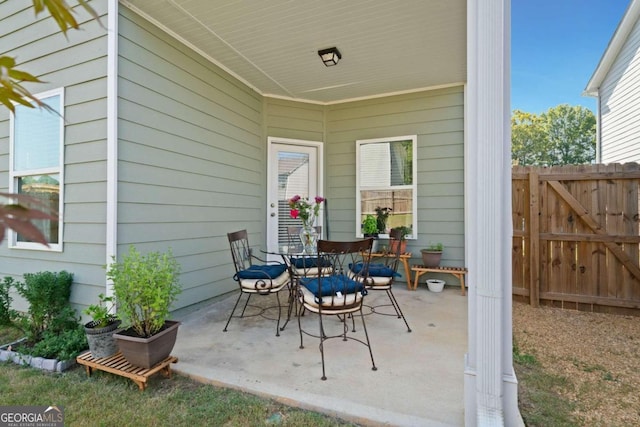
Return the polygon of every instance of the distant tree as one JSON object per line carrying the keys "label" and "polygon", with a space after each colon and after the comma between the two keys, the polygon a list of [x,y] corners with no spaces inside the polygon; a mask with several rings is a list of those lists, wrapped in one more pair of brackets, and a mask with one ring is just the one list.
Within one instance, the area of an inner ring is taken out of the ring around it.
{"label": "distant tree", "polygon": [[[0,203],[0,243],[4,239],[6,227],[22,234],[30,240],[47,245],[46,238],[36,226],[30,222],[35,219],[43,219],[58,220],[58,215],[54,212],[50,212],[36,199],[23,195],[0,193],[0,199],[4,198],[15,201],[12,203]],[[39,79],[27,72],[17,68],[15,58],[3,54],[0,58],[0,103],[13,112],[17,103],[29,108],[49,108],[27,90],[22,84],[23,82],[40,83]],[[65,35],[69,28],[78,29],[79,25],[74,16],[72,7],[64,0],[32,0],[35,16],[46,9]],[[86,0],[76,0],[93,18],[98,18],[96,12],[88,5]]]}
{"label": "distant tree", "polygon": [[524,165],[534,165],[541,161],[542,154],[546,151],[545,145],[546,141],[544,130],[544,125],[541,116],[519,110],[514,110],[511,119],[512,160],[515,164]]}
{"label": "distant tree", "polygon": [[596,132],[596,120],[594,115],[589,109],[579,106],[571,106],[563,104],[552,108],[539,115],[514,110],[511,120],[512,132],[512,157],[514,164],[547,166],[571,164],[584,164],[593,162],[595,158]]}

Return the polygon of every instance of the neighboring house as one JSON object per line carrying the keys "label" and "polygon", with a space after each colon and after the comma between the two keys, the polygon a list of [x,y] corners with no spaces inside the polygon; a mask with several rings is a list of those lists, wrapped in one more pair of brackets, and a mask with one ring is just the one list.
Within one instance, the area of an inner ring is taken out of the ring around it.
{"label": "neighboring house", "polygon": [[[5,108],[0,113],[0,191],[41,190],[40,195],[60,204],[61,227],[43,225],[55,242],[49,249],[21,241],[12,233],[0,247],[0,276],[19,277],[26,272],[68,270],[74,274],[73,303],[79,310],[96,301],[99,293],[110,292],[103,266],[133,245],[143,251],[172,249],[182,267],[183,291],[175,308],[186,307],[236,290],[226,232],[247,228],[254,246],[269,245],[269,226],[278,203],[271,203],[268,177],[271,140],[300,145],[318,155],[318,187],[329,202],[331,238],[347,240],[356,237],[356,141],[416,135],[417,238],[409,246],[414,253],[435,239],[446,243],[445,263],[469,267],[469,351],[464,363],[466,424],[518,424],[517,385],[511,359],[511,234],[509,138],[509,0],[400,1],[375,0],[361,4],[335,0],[319,2],[257,1],[251,6],[225,1],[91,1],[101,17],[102,27],[81,11],[82,29],[62,35],[48,16],[34,17],[29,2],[0,2],[0,23],[3,54],[14,56],[22,67],[46,82],[28,88],[59,109],[64,120],[19,108],[13,118]],[[341,63],[325,70],[315,50],[335,44],[343,49]],[[275,168],[274,194],[282,183],[283,168]],[[221,17],[214,28],[206,25],[210,16]],[[47,135],[38,146],[37,130]]]}
{"label": "neighboring house", "polygon": [[585,89],[584,94],[597,98],[597,120],[596,163],[613,163],[640,162],[640,95],[640,0],[631,0],[627,9]]}

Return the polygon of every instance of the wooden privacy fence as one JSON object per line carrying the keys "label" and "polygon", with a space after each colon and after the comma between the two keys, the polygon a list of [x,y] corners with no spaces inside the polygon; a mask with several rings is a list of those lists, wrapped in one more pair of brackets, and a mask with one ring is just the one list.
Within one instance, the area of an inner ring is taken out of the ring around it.
{"label": "wooden privacy fence", "polygon": [[640,314],[640,224],[639,211],[640,166],[636,163],[621,164],[565,166],[544,168],[515,166],[512,170],[513,242],[512,262],[514,298],[527,301],[534,306],[542,304],[592,311]]}

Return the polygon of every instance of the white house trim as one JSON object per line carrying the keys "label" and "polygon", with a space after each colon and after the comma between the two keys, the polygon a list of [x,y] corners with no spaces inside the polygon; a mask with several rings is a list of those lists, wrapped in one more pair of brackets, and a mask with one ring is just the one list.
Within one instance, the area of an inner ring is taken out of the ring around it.
{"label": "white house trim", "polygon": [[599,89],[602,83],[616,59],[628,37],[635,25],[640,14],[640,0],[632,0],[625,13],[596,68],[583,93],[586,96],[598,96]]}
{"label": "white house trim", "polygon": [[467,64],[468,84],[466,94],[466,129],[468,133],[465,148],[466,243],[469,272],[468,351],[465,360],[465,426],[523,425],[517,405],[517,383],[512,366],[511,267],[511,211],[510,120],[510,0],[469,0],[467,4]]}
{"label": "white house trim", "polygon": [[[117,85],[118,75],[118,0],[109,0],[108,5],[107,30],[108,51],[107,56],[107,165],[106,218],[106,264],[109,265],[112,261],[112,257],[117,256],[117,214],[118,148],[118,89]],[[107,282],[105,295],[112,296],[112,287]]]}

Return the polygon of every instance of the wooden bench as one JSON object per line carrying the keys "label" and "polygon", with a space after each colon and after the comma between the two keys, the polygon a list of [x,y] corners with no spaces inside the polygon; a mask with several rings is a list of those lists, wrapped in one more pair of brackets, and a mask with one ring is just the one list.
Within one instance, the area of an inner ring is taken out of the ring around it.
{"label": "wooden bench", "polygon": [[436,273],[446,273],[451,274],[458,278],[460,282],[461,288],[461,293],[463,296],[466,295],[465,286],[465,280],[464,278],[467,272],[467,269],[463,267],[426,267],[422,265],[416,265],[410,268],[415,272],[415,277],[413,286],[412,290],[416,290],[419,281],[419,277],[425,273],[431,272]]}
{"label": "wooden bench", "polygon": [[178,357],[170,356],[149,369],[135,366],[126,361],[120,352],[112,356],[105,358],[94,358],[89,350],[77,356],[76,361],[79,365],[84,365],[88,376],[91,376],[93,369],[97,369],[132,379],[138,386],[141,392],[145,390],[148,378],[159,371],[167,378],[171,378],[171,374],[170,363],[178,363]]}

